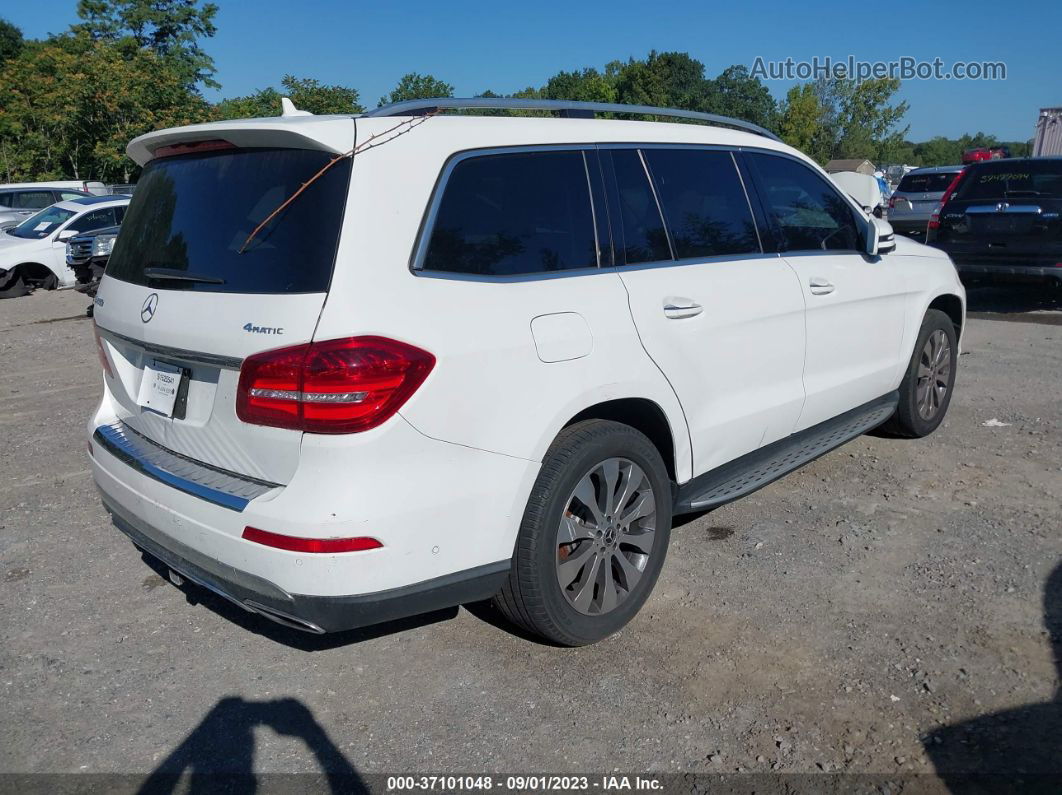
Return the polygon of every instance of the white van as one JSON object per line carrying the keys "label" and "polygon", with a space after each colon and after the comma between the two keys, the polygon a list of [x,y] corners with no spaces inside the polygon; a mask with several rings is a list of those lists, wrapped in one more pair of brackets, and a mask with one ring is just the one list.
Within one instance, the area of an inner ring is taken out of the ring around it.
{"label": "white van", "polygon": [[[921,437],[940,425],[951,397],[966,295],[946,254],[894,236],[842,193],[813,161],[751,124],[687,111],[563,102],[446,99],[403,102],[359,116],[300,116],[220,122],[149,133],[127,148],[144,170],[97,294],[95,320],[105,393],[88,427],[94,477],[117,527],[174,572],[273,620],[314,632],[339,630],[490,597],[511,620],[560,644],[590,644],[625,625],[645,602],[663,565],[673,514],[705,510],[738,498],[883,422],[896,434]],[[487,107],[549,109],[569,118],[474,116],[435,110]],[[693,117],[706,125],[578,118],[602,111]]]}

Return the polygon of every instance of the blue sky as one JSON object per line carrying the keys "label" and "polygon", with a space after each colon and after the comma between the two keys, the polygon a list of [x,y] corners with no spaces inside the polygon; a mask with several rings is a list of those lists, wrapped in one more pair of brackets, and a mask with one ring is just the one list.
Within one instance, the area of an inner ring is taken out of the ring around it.
{"label": "blue sky", "polygon": [[[1005,61],[1006,81],[907,81],[900,93],[912,105],[906,119],[913,140],[983,131],[1009,141],[1031,138],[1039,107],[1062,105],[1061,2],[965,0],[959,7],[939,2],[711,2],[707,0],[671,0],[667,3],[540,0],[536,3],[418,2],[358,2],[339,0],[219,0],[218,35],[203,45],[216,61],[221,92],[207,91],[211,100],[277,84],[284,73],[357,87],[366,106],[374,106],[405,72],[431,73],[453,84],[457,96],[469,96],[489,88],[501,94],[541,83],[558,70],[603,65],[610,60],[644,56],[650,49],[686,51],[703,62],[710,77],[732,64],[752,66],[758,55],[768,60],[856,57],[868,61],[890,61],[906,55],[925,61],[939,56],[949,68],[954,61]],[[64,30],[76,17],[76,0],[11,3],[0,13],[33,38]],[[771,91],[780,99],[792,82],[769,81]]]}

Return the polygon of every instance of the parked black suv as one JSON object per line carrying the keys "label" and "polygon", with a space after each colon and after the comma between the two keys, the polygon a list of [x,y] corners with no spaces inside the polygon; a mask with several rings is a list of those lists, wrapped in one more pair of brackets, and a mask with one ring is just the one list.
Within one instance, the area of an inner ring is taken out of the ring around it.
{"label": "parked black suv", "polygon": [[1062,286],[1062,157],[988,160],[969,166],[930,224],[927,242],[946,251],[951,257],[964,281],[991,280],[1046,280]]}
{"label": "parked black suv", "polygon": [[[120,226],[112,226],[86,232],[70,239],[67,243],[66,254],[66,264],[74,271],[76,282],[74,289],[94,299],[99,284],[107,264],[115,240],[119,231]],[[93,316],[94,302],[87,309],[87,315]]]}

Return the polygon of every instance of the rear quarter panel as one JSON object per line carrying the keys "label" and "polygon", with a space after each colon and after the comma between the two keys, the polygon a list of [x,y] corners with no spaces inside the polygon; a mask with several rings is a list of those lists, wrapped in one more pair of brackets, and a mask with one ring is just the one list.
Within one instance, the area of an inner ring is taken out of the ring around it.
{"label": "rear quarter panel", "polygon": [[[351,190],[334,279],[315,335],[318,340],[366,333],[390,337],[427,349],[438,359],[432,374],[399,413],[422,433],[432,438],[539,462],[556,435],[573,416],[596,402],[627,397],[647,398],[659,405],[670,422],[676,450],[676,471],[681,481],[690,478],[689,438],[682,410],[669,384],[641,347],[629,309],[626,291],[617,273],[605,270],[540,278],[481,279],[415,274],[410,269],[411,256],[432,191],[448,157],[459,150],[543,142],[539,139],[501,141],[465,124],[459,138],[443,134],[421,135],[426,126],[362,154],[355,160]],[[587,354],[562,361],[542,362],[530,327],[534,318],[553,313],[575,313],[584,320],[593,339]],[[359,128],[359,141],[368,134]],[[447,122],[433,119],[425,125]]]}

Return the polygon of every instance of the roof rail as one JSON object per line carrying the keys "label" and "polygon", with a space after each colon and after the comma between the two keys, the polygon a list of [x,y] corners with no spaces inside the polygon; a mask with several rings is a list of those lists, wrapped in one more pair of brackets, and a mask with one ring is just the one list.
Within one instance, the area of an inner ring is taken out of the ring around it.
{"label": "roof rail", "polygon": [[449,109],[484,109],[533,110],[557,112],[563,117],[590,118],[599,113],[637,114],[689,119],[730,127],[760,135],[776,141],[780,141],[777,135],[764,128],[749,122],[715,114],[679,109],[617,103],[605,103],[580,101],[482,97],[468,98],[457,98],[447,97],[409,100],[385,105],[359,115],[363,117],[383,117],[426,114],[433,111]]}

